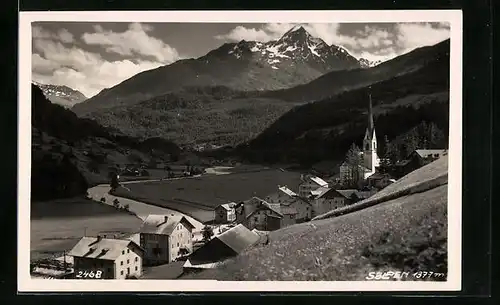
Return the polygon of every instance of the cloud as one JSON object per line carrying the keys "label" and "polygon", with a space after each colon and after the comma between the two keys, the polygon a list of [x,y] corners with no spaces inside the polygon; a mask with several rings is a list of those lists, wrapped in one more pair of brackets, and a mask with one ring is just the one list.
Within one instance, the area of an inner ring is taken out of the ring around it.
{"label": "cloud", "polygon": [[67,43],[72,43],[74,40],[73,34],[69,32],[69,31],[65,29],[61,29],[60,31],[59,29],[58,35],[61,41]]}
{"label": "cloud", "polygon": [[428,23],[403,23],[397,25],[396,28],[398,33],[397,38],[398,45],[407,52],[418,47],[433,45],[438,43],[449,38],[450,34],[449,25],[442,23],[435,25]]}
{"label": "cloud", "polygon": [[68,46],[69,43],[74,42],[73,34],[63,28],[55,33],[38,26],[33,26],[33,33],[32,76],[34,81],[58,85],[65,85],[80,91],[88,97],[95,95],[103,89],[111,87],[141,72],[159,67],[179,59],[177,51],[158,39],[150,36],[149,33],[154,30],[152,26],[136,23],[132,23],[126,31],[119,33],[104,30],[99,24],[92,27],[96,32],[83,34],[82,39],[85,43],[104,47],[107,52],[121,55],[114,60],[107,59],[97,52],[91,52],[74,45]]}
{"label": "cloud", "polygon": [[153,58],[157,61],[167,64],[179,59],[179,53],[173,48],[159,39],[151,36],[148,33],[152,31],[153,27],[148,25],[137,23],[132,23],[126,31],[122,32],[115,32],[103,29],[100,25],[94,26],[95,33],[83,33],[82,40],[86,43],[92,45],[99,45],[104,47],[107,52],[127,56],[140,55]]}
{"label": "cloud", "polygon": [[74,42],[74,36],[66,29],[60,29],[57,33],[53,33],[49,31],[46,30],[40,26],[33,26],[32,31],[32,38],[35,39],[49,39],[61,41],[64,43],[70,43]]}
{"label": "cloud", "polygon": [[[343,33],[339,31],[341,24],[337,23],[307,23],[301,25],[313,36],[320,38],[330,45],[332,44],[344,47],[354,56],[359,58],[362,57],[372,60],[387,60],[412,50],[417,47],[435,44],[449,37],[449,24],[445,23],[411,23],[395,24],[392,27],[366,26],[364,28],[351,33]],[[291,28],[299,24],[289,23],[270,23],[258,28],[246,28],[242,26],[237,26],[227,34],[215,36],[217,39],[229,41],[254,40],[265,42],[278,39]]]}
{"label": "cloud", "polygon": [[164,65],[159,62],[144,60],[137,60],[135,63],[127,59],[112,61],[108,61],[102,58],[100,54],[89,52],[74,46],[70,47],[65,46],[60,41],[43,39],[35,39],[34,44],[34,48],[37,52],[32,54],[32,62],[33,80],[42,83],[46,83],[58,85],[65,85],[80,91],[87,96],[90,97],[96,94],[100,91],[105,88],[111,87],[134,75],[143,71],[156,68]]}

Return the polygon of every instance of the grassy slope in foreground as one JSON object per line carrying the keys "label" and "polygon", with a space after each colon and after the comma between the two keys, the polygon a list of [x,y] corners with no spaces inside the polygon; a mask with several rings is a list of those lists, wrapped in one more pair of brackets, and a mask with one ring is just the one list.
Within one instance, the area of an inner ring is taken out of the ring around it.
{"label": "grassy slope in foreground", "polygon": [[41,257],[71,249],[86,232],[87,235],[94,236],[100,234],[128,234],[137,232],[142,222],[139,218],[123,211],[116,210],[114,207],[89,200],[80,198],[67,199],[41,202],[33,202],[31,205],[31,259],[36,259]]}
{"label": "grassy slope in foreground", "polygon": [[[368,272],[392,270],[407,271],[424,270],[447,273],[447,184],[422,192],[400,197],[371,207],[338,217],[314,221],[289,227],[270,233],[270,244],[266,246],[258,246],[229,261],[218,269],[203,272],[195,277],[224,280],[365,280]],[[409,175],[406,180],[402,179],[395,184],[393,190],[398,187],[403,188],[417,181],[426,181],[447,172],[447,166],[439,166],[447,163],[447,158],[443,158]],[[435,171],[429,170],[434,167]]]}
{"label": "grassy slope in foreground", "polygon": [[176,210],[192,217],[202,222],[206,222],[212,220],[214,216],[213,210],[216,206],[231,201],[240,201],[249,199],[254,196],[263,197],[276,192],[278,185],[287,185],[293,189],[297,189],[300,182],[300,174],[292,172],[284,172],[274,169],[265,169],[260,171],[245,172],[222,175],[208,175],[197,178],[182,179],[132,184],[127,185],[130,191],[121,188],[116,191],[114,195]]}

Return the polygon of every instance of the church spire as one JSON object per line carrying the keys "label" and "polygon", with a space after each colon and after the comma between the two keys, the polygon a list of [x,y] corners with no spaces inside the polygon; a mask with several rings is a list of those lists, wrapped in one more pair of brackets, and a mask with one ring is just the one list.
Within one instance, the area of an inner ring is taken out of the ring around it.
{"label": "church spire", "polygon": [[370,137],[373,135],[374,127],[373,113],[372,106],[371,92],[369,92],[369,104],[368,121],[368,129]]}

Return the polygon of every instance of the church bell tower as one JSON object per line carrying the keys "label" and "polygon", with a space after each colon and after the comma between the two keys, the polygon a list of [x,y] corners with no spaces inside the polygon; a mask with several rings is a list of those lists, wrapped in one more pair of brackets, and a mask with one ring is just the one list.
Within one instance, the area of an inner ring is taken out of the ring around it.
{"label": "church bell tower", "polygon": [[374,124],[372,106],[371,94],[369,94],[369,103],[368,120],[368,124],[363,141],[363,162],[365,167],[370,170],[370,174],[375,173],[376,169],[379,165],[380,161],[377,154],[377,142],[375,129]]}

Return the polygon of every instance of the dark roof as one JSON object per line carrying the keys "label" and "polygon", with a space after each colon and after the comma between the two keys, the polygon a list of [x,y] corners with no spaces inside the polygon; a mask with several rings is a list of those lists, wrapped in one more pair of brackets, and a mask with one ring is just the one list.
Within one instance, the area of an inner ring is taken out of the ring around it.
{"label": "dark roof", "polygon": [[376,193],[377,192],[371,191],[361,191],[354,189],[347,189],[345,190],[338,190],[339,193],[343,195],[347,198],[352,198],[353,195],[360,199],[365,199],[370,197]]}
{"label": "dark roof", "polygon": [[336,191],[345,197],[349,199],[350,199],[353,194],[356,195],[357,191],[358,190],[352,189],[348,189],[344,190],[338,190]]}
{"label": "dark roof", "polygon": [[229,258],[237,255],[244,250],[258,242],[260,238],[259,235],[249,230],[244,225],[240,224],[236,226],[211,239],[211,240],[195,251],[190,255],[189,259],[192,265],[197,265],[222,261]]}
{"label": "dark roof", "polygon": [[185,217],[177,214],[173,214],[157,215],[148,215],[144,221],[139,231],[142,233],[144,233],[170,235],[178,224],[181,222],[192,229],[196,227]]}
{"label": "dark roof", "polygon": [[[255,208],[251,213],[247,214],[246,215],[247,218],[253,215],[255,212],[266,209],[271,211],[275,214],[277,218],[282,218],[283,216],[283,214],[281,212],[281,207],[279,203],[275,204],[276,203],[271,204],[264,201],[261,202],[263,203],[259,205],[255,207]],[[272,217],[272,215],[269,216]]]}
{"label": "dark roof", "polygon": [[378,172],[371,175],[366,179],[377,179],[390,178],[388,179],[393,178],[387,173],[382,173]]}
{"label": "dark roof", "polygon": [[316,198],[325,198],[329,199],[331,198],[338,197],[338,195],[346,197],[345,196],[345,195],[339,191],[332,188],[327,191],[323,193],[319,196]]}
{"label": "dark roof", "polygon": [[215,237],[219,239],[237,253],[241,253],[245,249],[253,244],[258,241],[258,235],[248,229],[244,225],[240,224],[230,229]]}
{"label": "dark roof", "polygon": [[424,158],[428,157],[428,156],[437,154],[440,156],[442,156],[447,153],[447,150],[445,149],[418,149],[413,152],[415,153],[421,157]]}
{"label": "dark roof", "polygon": [[82,237],[78,243],[72,248],[68,255],[77,257],[81,257],[97,259],[104,260],[113,260],[113,261],[121,255],[123,250],[127,248],[131,245],[142,251],[144,250],[133,241],[126,239],[112,239],[108,238],[86,237]]}

